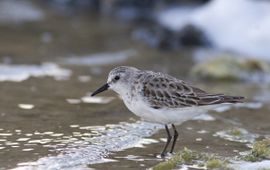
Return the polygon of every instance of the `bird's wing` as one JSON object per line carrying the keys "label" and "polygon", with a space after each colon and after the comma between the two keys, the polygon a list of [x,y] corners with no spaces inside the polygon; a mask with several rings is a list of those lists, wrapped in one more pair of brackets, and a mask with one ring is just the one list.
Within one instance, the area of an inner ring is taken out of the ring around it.
{"label": "bird's wing", "polygon": [[159,73],[154,73],[147,75],[143,82],[142,92],[145,100],[151,107],[156,109],[165,108],[178,108],[196,106],[218,104],[227,102],[234,103],[238,102],[241,99],[236,97],[230,96],[226,96],[223,94],[210,94],[198,88],[191,86],[185,82],[177,79],[173,77]]}

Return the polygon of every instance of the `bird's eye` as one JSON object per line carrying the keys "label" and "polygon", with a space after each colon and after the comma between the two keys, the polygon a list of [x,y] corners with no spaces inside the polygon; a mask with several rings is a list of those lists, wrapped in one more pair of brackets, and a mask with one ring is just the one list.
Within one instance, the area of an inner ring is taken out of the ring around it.
{"label": "bird's eye", "polygon": [[121,78],[119,76],[115,76],[114,78],[115,80],[119,80]]}

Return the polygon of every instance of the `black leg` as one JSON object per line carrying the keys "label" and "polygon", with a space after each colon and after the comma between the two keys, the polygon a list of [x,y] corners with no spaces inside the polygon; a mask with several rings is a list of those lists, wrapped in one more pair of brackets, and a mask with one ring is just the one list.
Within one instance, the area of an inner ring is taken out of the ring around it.
{"label": "black leg", "polygon": [[172,127],[174,131],[174,134],[173,141],[170,153],[172,153],[174,149],[175,144],[178,137],[178,133],[176,127],[175,128],[174,124],[172,124]]}
{"label": "black leg", "polygon": [[161,157],[164,157],[166,153],[167,148],[170,143],[172,137],[170,133],[167,125],[165,125],[165,129],[167,133],[167,141],[163,150],[161,154]]}

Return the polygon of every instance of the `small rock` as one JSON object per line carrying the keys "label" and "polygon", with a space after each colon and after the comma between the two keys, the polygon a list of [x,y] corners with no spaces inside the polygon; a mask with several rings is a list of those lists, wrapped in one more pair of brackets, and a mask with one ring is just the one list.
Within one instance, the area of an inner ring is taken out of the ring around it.
{"label": "small rock", "polygon": [[234,56],[226,55],[224,56],[217,56],[214,58],[209,59],[205,61],[194,66],[191,71],[191,74],[196,77],[205,79],[220,80],[244,80],[256,82],[269,81],[270,79],[269,75],[270,71],[270,64],[264,61],[260,60],[253,59],[247,58],[241,58],[237,56]]}
{"label": "small rock", "polygon": [[198,27],[191,25],[185,25],[180,31],[178,35],[180,43],[180,45],[185,46],[210,46],[211,44],[207,37],[202,30],[201,31]]}
{"label": "small rock", "polygon": [[188,25],[184,27],[180,30],[178,31],[174,31],[157,24],[158,23],[152,23],[152,26],[147,26],[147,28],[141,28],[133,32],[133,37],[137,40],[141,40],[153,47],[160,48],[158,49],[167,50],[178,49],[184,46],[188,47],[203,46],[207,47],[211,46],[211,44],[206,35],[198,28],[192,25]]}

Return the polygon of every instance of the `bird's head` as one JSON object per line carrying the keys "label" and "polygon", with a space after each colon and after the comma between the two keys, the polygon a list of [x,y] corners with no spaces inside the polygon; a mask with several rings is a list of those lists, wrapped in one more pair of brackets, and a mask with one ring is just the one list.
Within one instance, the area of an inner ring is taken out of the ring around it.
{"label": "bird's head", "polygon": [[110,71],[109,75],[108,76],[107,83],[102,86],[94,92],[93,92],[91,96],[93,96],[106,90],[111,89],[121,95],[124,91],[126,89],[131,85],[131,81],[134,77],[135,73],[140,70],[133,67],[121,66],[119,67],[117,67]]}

